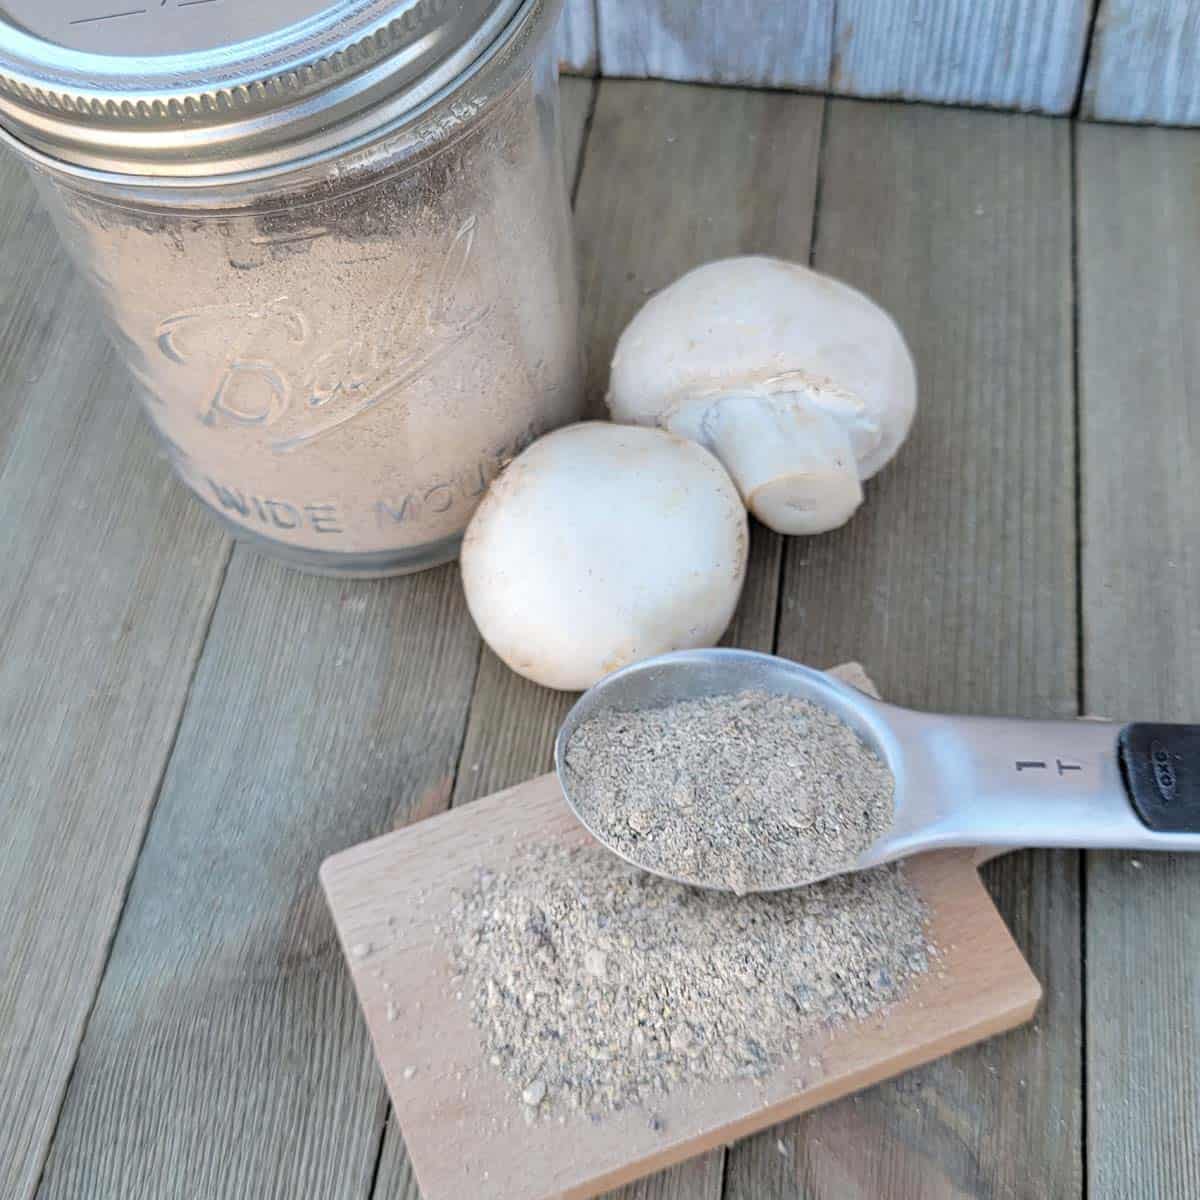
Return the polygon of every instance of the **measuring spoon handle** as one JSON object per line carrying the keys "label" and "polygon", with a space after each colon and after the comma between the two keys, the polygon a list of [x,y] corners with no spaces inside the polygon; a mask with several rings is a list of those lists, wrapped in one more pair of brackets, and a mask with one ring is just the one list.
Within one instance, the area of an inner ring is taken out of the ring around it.
{"label": "measuring spoon handle", "polygon": [[955,798],[936,823],[937,841],[1000,847],[1020,846],[1179,850],[1200,850],[1200,725],[1079,721],[1032,721],[991,718],[955,717],[923,727],[926,764]]}

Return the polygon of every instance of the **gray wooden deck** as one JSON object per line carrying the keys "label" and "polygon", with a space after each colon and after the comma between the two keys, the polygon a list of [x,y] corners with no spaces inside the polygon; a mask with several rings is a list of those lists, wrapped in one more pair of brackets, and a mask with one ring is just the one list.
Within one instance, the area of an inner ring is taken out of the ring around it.
{"label": "gray wooden deck", "polygon": [[[298,577],[233,546],[170,479],[123,376],[18,167],[0,163],[0,1196],[9,1198],[394,1200],[417,1195],[319,893],[315,868],[326,853],[546,770],[554,728],[569,701],[513,677],[478,643],[452,568],[389,583],[355,584]],[[889,696],[913,705],[987,713],[1200,718],[1200,395],[1200,133],[1090,126],[1045,118],[654,83],[564,83],[594,402],[618,331],[647,294],[705,258],[753,249],[811,261],[875,294],[900,320],[920,364],[922,409],[913,439],[849,527],[825,538],[787,542],[759,530],[734,641],[820,665],[859,657]],[[986,881],[1047,990],[1034,1025],[630,1189],[645,1200],[773,1200],[784,1197],[1193,1198],[1200,1194],[1200,858],[1028,852],[989,865]]]}

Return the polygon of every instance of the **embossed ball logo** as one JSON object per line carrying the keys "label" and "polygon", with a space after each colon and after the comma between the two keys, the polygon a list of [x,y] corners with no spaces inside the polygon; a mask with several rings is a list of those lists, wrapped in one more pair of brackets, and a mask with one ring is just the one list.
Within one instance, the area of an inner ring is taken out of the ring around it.
{"label": "embossed ball logo", "polygon": [[1157,741],[1152,743],[1150,750],[1150,758],[1156,786],[1159,793],[1165,803],[1170,803],[1174,801],[1177,789],[1177,776],[1171,754],[1163,744]]}
{"label": "embossed ball logo", "polygon": [[[276,454],[290,454],[386,403],[394,402],[467,339],[489,317],[491,305],[462,303],[459,288],[470,266],[478,232],[477,218],[468,216],[450,238],[425,290],[418,290],[415,266],[405,275],[399,263],[393,307],[403,312],[395,326],[331,343],[322,338],[311,317],[282,295],[260,305],[237,300],[175,313],[160,322],[155,333],[159,349],[166,358],[208,384],[198,387],[200,421],[211,429],[273,429],[269,447]],[[329,230],[320,228],[284,239],[288,243],[329,236]]]}

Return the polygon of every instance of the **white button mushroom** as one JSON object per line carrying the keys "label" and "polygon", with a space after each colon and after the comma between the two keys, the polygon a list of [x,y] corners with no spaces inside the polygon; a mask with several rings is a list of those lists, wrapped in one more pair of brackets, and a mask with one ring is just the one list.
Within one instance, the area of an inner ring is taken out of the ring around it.
{"label": "white button mushroom", "polygon": [[916,409],[916,378],[913,360],[897,326],[879,306],[855,289],[803,266],[767,257],[739,257],[713,262],[689,272],[647,302],[620,337],[613,360],[608,403],[614,421],[660,426],[710,447],[731,473],[747,505],[763,523],[785,534],[813,534],[835,528],[848,520],[862,500],[862,484],[891,458],[906,437]]}
{"label": "white button mushroom", "polygon": [[580,691],[620,666],[666,651],[715,645],[731,620],[745,576],[749,527],[743,503],[721,463],[700,445],[660,430],[593,422],[567,427],[538,440],[513,461],[492,485],[466,530],[461,557],[462,576],[469,609],[488,645],[515,671],[547,687]]}

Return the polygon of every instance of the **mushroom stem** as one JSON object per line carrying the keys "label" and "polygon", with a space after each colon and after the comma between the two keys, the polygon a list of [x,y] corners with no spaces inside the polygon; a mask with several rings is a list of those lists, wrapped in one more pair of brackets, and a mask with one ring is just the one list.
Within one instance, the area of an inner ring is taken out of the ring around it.
{"label": "mushroom stem", "polygon": [[703,422],[704,439],[729,472],[750,511],[768,527],[788,535],[811,535],[834,529],[846,522],[864,499],[856,458],[847,428],[833,415],[795,393],[746,394],[720,396],[708,407]]}

